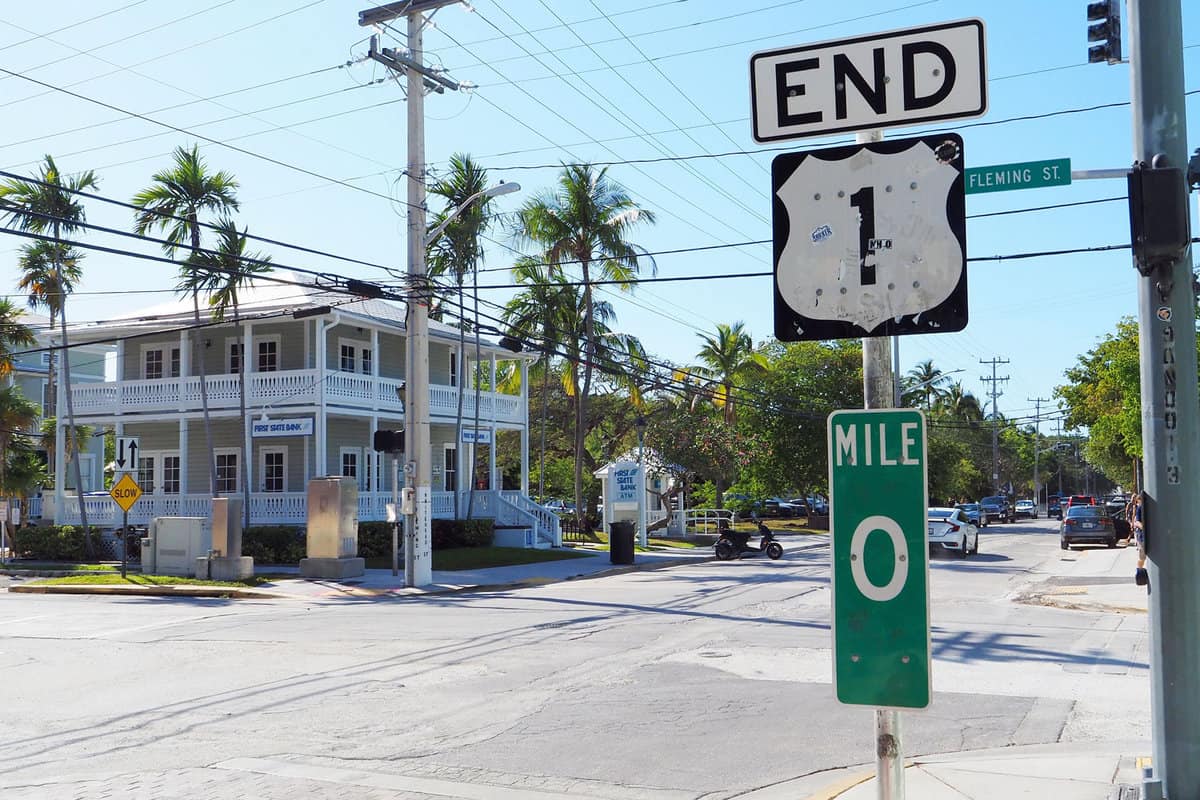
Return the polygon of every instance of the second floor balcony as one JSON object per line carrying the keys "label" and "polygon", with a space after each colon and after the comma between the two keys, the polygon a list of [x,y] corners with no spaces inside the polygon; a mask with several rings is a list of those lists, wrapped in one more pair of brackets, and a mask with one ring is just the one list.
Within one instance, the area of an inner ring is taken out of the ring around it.
{"label": "second floor balcony", "polygon": [[[318,406],[323,402],[330,409],[341,407],[398,414],[403,411],[403,380],[347,372],[307,369],[247,373],[245,377],[246,405],[248,413],[267,408],[275,410],[298,406]],[[93,417],[144,413],[191,412],[201,408],[201,380],[197,375],[171,378],[80,384],[72,385],[72,398],[76,415]],[[524,397],[488,392],[479,392],[479,415],[480,419],[517,424],[524,420]],[[238,409],[240,387],[238,374],[215,374],[206,378],[209,409]],[[430,413],[436,417],[455,417],[458,409],[458,386],[430,385]],[[463,399],[463,416],[475,416],[475,390],[466,388]]]}

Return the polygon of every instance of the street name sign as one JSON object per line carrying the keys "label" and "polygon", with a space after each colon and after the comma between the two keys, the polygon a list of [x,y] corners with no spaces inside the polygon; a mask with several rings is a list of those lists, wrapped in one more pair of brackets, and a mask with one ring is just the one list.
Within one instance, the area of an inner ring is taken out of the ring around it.
{"label": "street name sign", "polygon": [[143,491],[135,480],[128,473],[124,473],[110,491],[110,495],[123,511],[127,512],[142,495]]}
{"label": "street name sign", "polygon": [[780,341],[821,340],[960,331],[967,326],[966,218],[963,185],[963,142],[957,134],[947,133],[781,154],[772,161],[774,272],[774,331]]}
{"label": "street name sign", "polygon": [[949,22],[760,52],[751,55],[750,68],[753,137],[760,143],[853,131],[982,116],[987,111],[985,32],[980,18]]}
{"label": "street name sign", "polygon": [[133,436],[117,436],[115,444],[115,455],[114,464],[118,473],[137,470],[138,465],[137,453],[140,447],[140,438]]}
{"label": "street name sign", "polygon": [[914,409],[838,410],[828,418],[828,445],[832,548],[832,615],[835,694],[839,703],[887,708],[925,708],[931,696],[928,576],[926,430],[923,412]]}
{"label": "street name sign", "polygon": [[969,168],[965,169],[965,194],[1071,185],[1071,175],[1070,158],[1008,164]]}

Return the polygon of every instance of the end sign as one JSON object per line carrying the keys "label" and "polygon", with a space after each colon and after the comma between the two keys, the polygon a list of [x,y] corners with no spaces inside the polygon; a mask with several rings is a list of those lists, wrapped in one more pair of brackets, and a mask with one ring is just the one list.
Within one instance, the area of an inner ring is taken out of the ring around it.
{"label": "end sign", "polygon": [[962,20],[755,53],[750,61],[753,138],[760,143],[850,131],[919,124],[939,120],[982,116],[987,111],[985,33],[981,19]]}
{"label": "end sign", "polygon": [[839,703],[894,708],[925,708],[931,696],[928,580],[926,430],[923,412],[910,409],[834,411],[828,421],[831,508],[834,688]]}

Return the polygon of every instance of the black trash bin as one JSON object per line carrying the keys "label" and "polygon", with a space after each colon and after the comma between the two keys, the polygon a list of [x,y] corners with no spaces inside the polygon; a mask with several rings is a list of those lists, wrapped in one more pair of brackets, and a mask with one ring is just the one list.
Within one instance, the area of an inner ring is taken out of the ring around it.
{"label": "black trash bin", "polygon": [[625,565],[634,564],[635,532],[633,523],[629,521],[619,521],[610,523],[610,563],[617,565]]}

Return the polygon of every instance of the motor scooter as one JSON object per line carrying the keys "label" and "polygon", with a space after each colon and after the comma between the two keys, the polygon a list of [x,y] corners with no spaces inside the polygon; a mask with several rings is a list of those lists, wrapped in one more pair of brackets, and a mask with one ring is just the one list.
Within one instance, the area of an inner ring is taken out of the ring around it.
{"label": "motor scooter", "polygon": [[715,554],[719,560],[729,560],[766,553],[771,560],[776,560],[783,556],[783,546],[776,541],[774,535],[763,522],[759,521],[757,527],[761,537],[758,547],[749,544],[750,533],[733,531],[726,527],[722,527],[720,536],[714,546]]}

